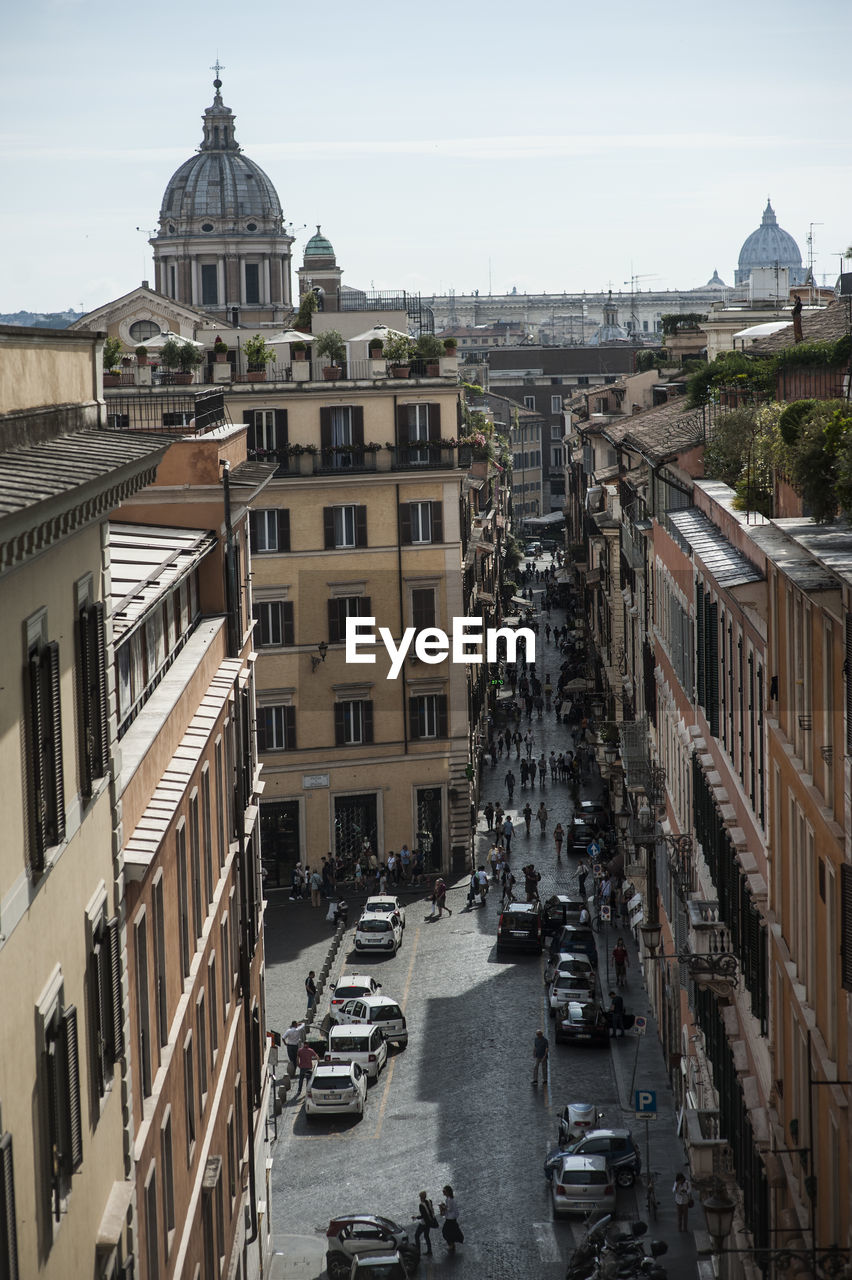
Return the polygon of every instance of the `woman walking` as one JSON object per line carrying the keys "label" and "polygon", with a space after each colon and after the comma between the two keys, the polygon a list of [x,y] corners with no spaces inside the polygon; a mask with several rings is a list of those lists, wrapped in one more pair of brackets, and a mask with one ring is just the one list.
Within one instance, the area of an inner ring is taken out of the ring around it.
{"label": "woman walking", "polygon": [[548,811],[546,808],[544,801],[542,801],[536,813],[536,818],[540,825],[541,832],[541,836],[544,837],[546,833],[546,827],[548,816]]}
{"label": "woman walking", "polygon": [[561,823],[558,822],[554,831],[554,840],[557,860],[561,862],[561,852],[564,839],[564,830]]}
{"label": "woman walking", "polygon": [[447,1185],[443,1189],[444,1200],[439,1206],[441,1214],[444,1218],[444,1224],[442,1228],[442,1233],[450,1253],[455,1253],[456,1244],[464,1242],[464,1236],[459,1224],[459,1208],[451,1186]]}
{"label": "woman walking", "polygon": [[690,1183],[683,1173],[678,1172],[673,1186],[673,1193],[676,1207],[677,1219],[677,1227],[679,1232],[686,1232],[688,1228],[688,1211],[693,1202]]}

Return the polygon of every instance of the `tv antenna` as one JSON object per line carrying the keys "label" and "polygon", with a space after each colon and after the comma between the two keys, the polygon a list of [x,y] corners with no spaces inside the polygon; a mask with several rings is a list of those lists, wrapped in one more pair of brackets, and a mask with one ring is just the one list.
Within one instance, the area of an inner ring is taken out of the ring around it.
{"label": "tv antenna", "polygon": [[813,228],[818,225],[825,225],[821,222],[810,222],[809,227],[809,232],[807,237],[808,255],[808,269],[809,277],[813,280],[814,244],[814,239]]}
{"label": "tv antenna", "polygon": [[644,274],[631,274],[630,279],[623,282],[625,285],[629,284],[631,291],[631,322],[634,333],[638,332],[638,317],[635,310],[635,301],[636,283],[641,280],[655,278],[659,278],[658,273],[648,273]]}

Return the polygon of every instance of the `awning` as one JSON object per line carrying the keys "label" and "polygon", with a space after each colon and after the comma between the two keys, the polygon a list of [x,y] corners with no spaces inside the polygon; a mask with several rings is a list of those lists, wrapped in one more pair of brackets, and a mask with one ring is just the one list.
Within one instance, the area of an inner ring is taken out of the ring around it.
{"label": "awning", "polygon": [[543,516],[527,518],[524,522],[525,526],[548,527],[563,523],[565,518],[563,513],[559,511],[555,511]]}

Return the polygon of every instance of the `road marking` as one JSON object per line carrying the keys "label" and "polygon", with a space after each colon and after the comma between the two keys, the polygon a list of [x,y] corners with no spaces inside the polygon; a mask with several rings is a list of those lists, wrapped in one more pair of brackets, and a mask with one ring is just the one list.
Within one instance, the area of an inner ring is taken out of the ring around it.
{"label": "road marking", "polygon": [[[385,1081],[376,1128],[372,1134],[367,1135],[369,1140],[377,1140],[380,1136],[388,1100],[390,1087],[398,1054],[395,1055],[385,1073]],[[415,960],[421,934],[422,926],[418,924],[411,950],[411,956],[408,971],[404,985],[402,998],[399,1003],[404,1014],[405,1012],[414,970]]]}
{"label": "road marking", "polygon": [[540,1258],[543,1263],[555,1263],[561,1261],[562,1255],[559,1243],[556,1236],[553,1222],[535,1222],[531,1224],[533,1234]]}

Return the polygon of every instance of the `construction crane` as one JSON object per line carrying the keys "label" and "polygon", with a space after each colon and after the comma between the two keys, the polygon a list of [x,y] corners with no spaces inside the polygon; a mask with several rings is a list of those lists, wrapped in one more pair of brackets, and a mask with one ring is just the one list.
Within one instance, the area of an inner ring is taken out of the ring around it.
{"label": "construction crane", "polygon": [[644,279],[659,278],[658,273],[647,273],[642,275],[636,274],[632,274],[629,280],[622,282],[626,285],[629,284],[631,289],[631,318],[632,330],[635,334],[638,330],[638,318],[635,311],[635,287],[637,282]]}

